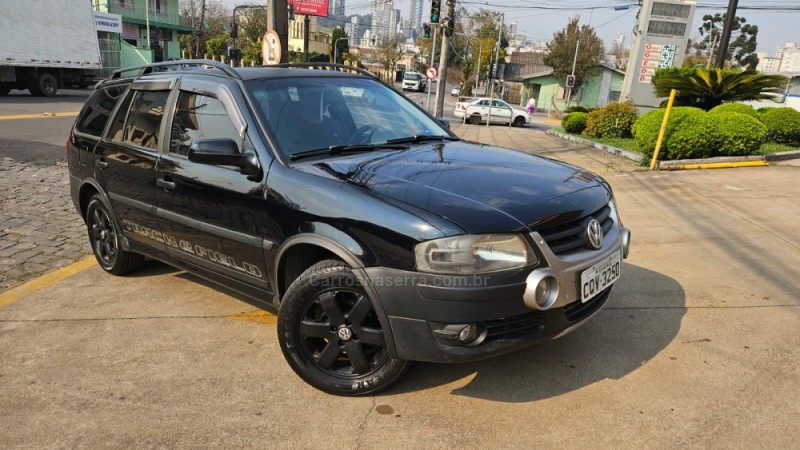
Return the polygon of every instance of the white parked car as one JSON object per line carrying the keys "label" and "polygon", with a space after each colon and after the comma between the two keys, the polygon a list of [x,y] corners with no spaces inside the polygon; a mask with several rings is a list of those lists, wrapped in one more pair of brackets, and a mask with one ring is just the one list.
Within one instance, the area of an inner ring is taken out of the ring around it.
{"label": "white parked car", "polygon": [[488,120],[491,111],[491,122],[496,123],[510,123],[516,126],[521,127],[531,123],[532,117],[524,110],[513,107],[504,101],[498,99],[478,98],[463,102],[458,102],[455,107],[454,112],[455,117],[466,121],[471,124],[479,124]]}
{"label": "white parked car", "polygon": [[461,92],[461,88],[458,86],[454,87],[453,87],[451,91],[451,96],[455,96],[457,97],[459,96]]}

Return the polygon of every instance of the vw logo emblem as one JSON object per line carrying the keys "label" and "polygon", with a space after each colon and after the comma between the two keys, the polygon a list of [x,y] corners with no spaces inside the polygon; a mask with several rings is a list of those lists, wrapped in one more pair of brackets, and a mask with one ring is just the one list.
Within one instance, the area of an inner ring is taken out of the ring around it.
{"label": "vw logo emblem", "polygon": [[602,245],[603,239],[603,233],[601,225],[599,221],[593,218],[587,223],[587,239],[589,244],[591,248],[596,249],[600,249]]}
{"label": "vw logo emblem", "polygon": [[343,328],[339,328],[337,333],[339,338],[343,341],[347,341],[351,339],[352,337],[352,332],[349,328],[345,327],[341,327]]}

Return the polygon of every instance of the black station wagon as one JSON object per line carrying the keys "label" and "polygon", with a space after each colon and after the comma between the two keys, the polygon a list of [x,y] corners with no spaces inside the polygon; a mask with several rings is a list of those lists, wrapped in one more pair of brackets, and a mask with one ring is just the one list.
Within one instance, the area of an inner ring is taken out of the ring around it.
{"label": "black station wagon", "polygon": [[401,378],[411,361],[456,362],[486,358],[564,335],[580,326],[605,304],[629,249],[630,234],[620,221],[611,189],[603,179],[580,168],[529,154],[461,141],[440,121],[366,72],[340,65],[286,65],[235,69],[209,61],[183,61],[123,69],[99,84],[78,117],[68,140],[68,158],[72,200],[85,221],[96,260],[108,272],[119,276],[139,268],[148,256],[244,293],[278,312],[278,338],[285,358],[296,373],[314,387],[335,395],[372,394]]}

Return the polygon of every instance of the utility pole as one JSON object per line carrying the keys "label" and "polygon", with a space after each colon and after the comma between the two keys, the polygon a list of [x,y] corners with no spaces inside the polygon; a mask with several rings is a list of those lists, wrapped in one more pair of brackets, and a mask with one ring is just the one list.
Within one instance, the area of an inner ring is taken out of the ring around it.
{"label": "utility pole", "polygon": [[[436,51],[436,38],[438,31],[438,24],[433,24],[432,22],[431,26],[433,34],[433,39],[432,43],[431,50],[430,64],[433,65]],[[430,103],[432,86],[433,84],[431,79],[427,84],[427,91],[426,110],[430,113]]]}
{"label": "utility pole", "polygon": [[268,30],[274,30],[277,34],[280,40],[281,48],[281,58],[280,63],[288,63],[288,9],[286,0],[266,0],[267,10],[267,26]]}
{"label": "utility pole", "polygon": [[494,81],[500,68],[499,61],[499,53],[503,30],[504,32],[504,13],[501,14],[501,22],[498,31],[498,38],[496,44],[493,70],[490,68],[490,75],[487,80],[487,84],[490,90],[489,95],[490,99],[487,122],[487,127],[489,127],[491,121],[493,100],[494,98]]}
{"label": "utility pole", "polygon": [[447,17],[444,22],[445,26],[439,26],[442,31],[442,44],[439,67],[438,81],[436,91],[436,100],[434,112],[434,117],[443,117],[444,95],[445,97],[447,74],[447,65],[449,54],[449,38],[448,34],[453,34],[451,29],[448,33],[446,30],[449,24],[455,25],[455,0],[447,0]]}
{"label": "utility pole", "polygon": [[716,65],[719,69],[723,68],[727,57],[728,48],[733,26],[735,20],[735,16],[738,4],[738,0],[730,0],[726,14],[725,22],[722,35],[719,44]]}

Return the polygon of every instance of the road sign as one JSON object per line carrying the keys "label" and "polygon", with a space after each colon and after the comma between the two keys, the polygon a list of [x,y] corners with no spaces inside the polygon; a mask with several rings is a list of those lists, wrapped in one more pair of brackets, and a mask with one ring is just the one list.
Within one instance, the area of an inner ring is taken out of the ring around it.
{"label": "road sign", "polygon": [[280,64],[282,53],[280,39],[276,32],[273,30],[268,30],[264,36],[262,43],[262,56],[265,65],[271,65]]}
{"label": "road sign", "polygon": [[438,75],[438,70],[436,67],[430,66],[426,71],[426,75],[428,79],[435,79]]}

